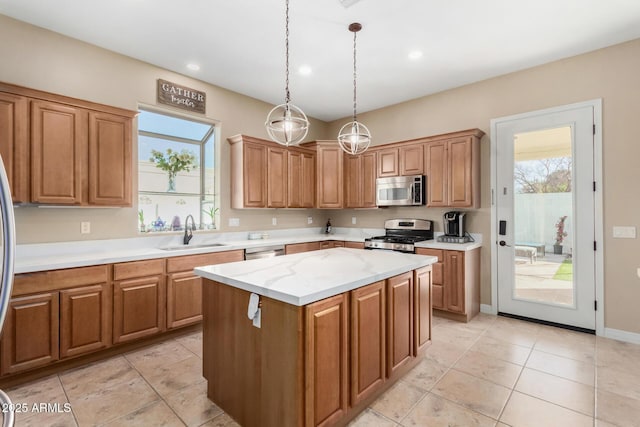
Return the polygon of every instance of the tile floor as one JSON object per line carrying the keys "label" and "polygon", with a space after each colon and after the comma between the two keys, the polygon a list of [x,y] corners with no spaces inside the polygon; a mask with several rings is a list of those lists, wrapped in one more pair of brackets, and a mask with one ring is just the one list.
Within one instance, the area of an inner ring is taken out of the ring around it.
{"label": "tile floor", "polygon": [[[640,419],[640,346],[510,319],[481,314],[466,325],[434,317],[433,333],[434,341],[421,363],[376,401],[352,423],[350,427],[477,426],[639,426]],[[17,426],[186,426],[229,427],[238,425],[206,398],[206,383],[201,374],[201,332],[187,335],[7,390],[14,403],[49,403],[70,404],[71,412],[33,412],[17,414]]]}

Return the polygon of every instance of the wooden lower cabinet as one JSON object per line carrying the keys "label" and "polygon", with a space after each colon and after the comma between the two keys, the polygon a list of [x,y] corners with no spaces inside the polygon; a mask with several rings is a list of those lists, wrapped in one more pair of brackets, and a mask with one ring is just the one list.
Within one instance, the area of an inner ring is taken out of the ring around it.
{"label": "wooden lower cabinet", "polygon": [[11,300],[7,314],[3,332],[1,353],[2,357],[1,374],[13,373],[45,365],[58,360],[59,356],[58,334],[59,330],[59,292],[49,292],[40,294],[16,298]]}
{"label": "wooden lower cabinet", "polygon": [[319,250],[321,249],[321,242],[306,242],[308,243],[289,244],[285,246],[285,253],[286,255],[304,252]]}
{"label": "wooden lower cabinet", "polygon": [[157,259],[118,264],[114,264],[113,303],[113,343],[119,343],[129,341],[161,332],[165,330],[165,299],[166,295],[164,271],[164,259]]}
{"label": "wooden lower cabinet", "polygon": [[395,377],[398,370],[412,359],[413,355],[413,325],[414,321],[413,314],[414,307],[413,296],[413,272],[409,272],[404,274],[387,279],[387,323],[388,327],[387,336],[388,341],[387,346],[387,374],[390,378]]}
{"label": "wooden lower cabinet", "polygon": [[[280,427],[345,426],[379,396],[419,362],[414,355],[414,349],[423,349],[430,341],[431,324],[430,293],[431,267],[412,271],[304,306],[295,306],[261,296],[262,319],[260,328],[255,328],[245,315],[249,292],[209,280],[204,280],[203,299],[204,314],[203,331],[203,373],[208,382],[208,397],[242,425],[249,427]],[[237,353],[229,353],[228,348],[238,349]]]}
{"label": "wooden lower cabinet", "polygon": [[346,414],[348,401],[348,339],[348,294],[341,294],[306,306],[305,371],[306,396],[305,400],[306,406],[305,410],[306,426],[323,426],[332,425]]}
{"label": "wooden lower cabinet", "polygon": [[436,249],[418,248],[415,253],[423,255],[438,256],[438,262],[432,265],[433,269],[432,280],[432,307],[437,310],[438,314],[452,319],[467,322],[480,312],[480,248],[467,251],[443,250]]}
{"label": "wooden lower cabinet", "polygon": [[352,406],[356,405],[376,391],[380,389],[386,379],[386,294],[385,281],[380,281],[370,285],[351,291],[350,300],[350,366],[351,374],[350,383],[351,387],[350,402]]}
{"label": "wooden lower cabinet", "polygon": [[105,283],[96,285],[70,289],[60,290],[60,358],[75,356],[109,347],[111,343],[111,333],[112,293],[110,284]]}
{"label": "wooden lower cabinet", "polygon": [[364,243],[362,242],[357,242],[345,241],[345,247],[347,248],[360,249],[364,249]]}

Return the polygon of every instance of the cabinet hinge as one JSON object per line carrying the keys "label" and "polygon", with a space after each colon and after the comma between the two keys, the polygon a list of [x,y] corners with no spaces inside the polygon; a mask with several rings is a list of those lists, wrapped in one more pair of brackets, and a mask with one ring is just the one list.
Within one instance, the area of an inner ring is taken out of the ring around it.
{"label": "cabinet hinge", "polygon": [[597,125],[593,124],[593,135],[597,134],[596,133],[596,126]]}
{"label": "cabinet hinge", "polygon": [[595,193],[596,189],[596,183],[594,180],[593,185],[593,190]]}
{"label": "cabinet hinge", "polygon": [[596,251],[597,249],[597,245],[595,240],[593,243],[593,250]]}
{"label": "cabinet hinge", "polygon": [[597,300],[594,300],[594,310],[597,311],[598,307]]}

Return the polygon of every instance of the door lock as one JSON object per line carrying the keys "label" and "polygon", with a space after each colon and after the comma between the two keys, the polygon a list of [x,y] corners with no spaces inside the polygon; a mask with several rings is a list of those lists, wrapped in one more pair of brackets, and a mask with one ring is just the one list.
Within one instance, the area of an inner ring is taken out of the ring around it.
{"label": "door lock", "polygon": [[507,244],[504,240],[500,240],[502,241],[499,241],[499,245],[505,247],[505,246],[507,247],[511,247],[511,246]]}

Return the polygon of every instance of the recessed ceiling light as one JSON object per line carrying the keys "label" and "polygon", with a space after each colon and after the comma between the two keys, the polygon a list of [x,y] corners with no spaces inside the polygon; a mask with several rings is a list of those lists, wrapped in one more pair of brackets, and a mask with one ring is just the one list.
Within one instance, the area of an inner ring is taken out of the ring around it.
{"label": "recessed ceiling light", "polygon": [[423,55],[423,52],[419,50],[414,50],[410,52],[409,51],[408,58],[411,60],[416,60],[420,59]]}
{"label": "recessed ceiling light", "polygon": [[299,67],[298,72],[302,75],[310,75],[312,72],[312,68],[308,65],[303,65]]}
{"label": "recessed ceiling light", "polygon": [[189,63],[188,65],[187,63],[187,68],[193,71],[197,71],[200,70],[200,66],[197,64],[193,63]]}

